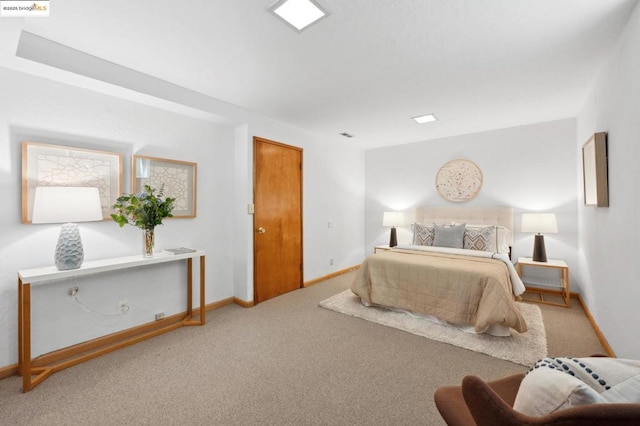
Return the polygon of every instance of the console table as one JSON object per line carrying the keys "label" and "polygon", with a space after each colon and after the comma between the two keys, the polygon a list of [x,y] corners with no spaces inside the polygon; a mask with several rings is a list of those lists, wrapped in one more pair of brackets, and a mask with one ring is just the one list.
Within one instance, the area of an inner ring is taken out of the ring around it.
{"label": "console table", "polygon": [[[99,260],[85,262],[79,269],[60,271],[54,266],[22,270],[18,271],[18,372],[23,378],[23,392],[27,392],[39,384],[53,373],[107,353],[136,343],[149,338],[183,326],[205,325],[205,255],[204,251],[197,250],[193,252],[178,254],[171,254],[163,252],[157,253],[152,258],[146,258],[140,255]],[[116,342],[111,341],[100,348],[54,365],[32,366],[31,349],[31,285],[45,284],[49,281],[56,280],[131,268],[136,268],[156,264],[176,261],[187,260],[187,308],[186,315],[177,322],[164,323],[160,327],[145,331]],[[193,261],[195,257],[199,258],[200,274],[200,296],[199,319],[193,320],[192,300],[193,296],[192,273]]]}

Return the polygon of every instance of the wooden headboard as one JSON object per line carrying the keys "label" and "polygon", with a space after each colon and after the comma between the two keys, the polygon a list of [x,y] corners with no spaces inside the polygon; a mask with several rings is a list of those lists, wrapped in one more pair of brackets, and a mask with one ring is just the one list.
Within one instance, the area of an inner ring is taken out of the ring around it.
{"label": "wooden headboard", "polygon": [[509,229],[509,246],[513,245],[513,236],[514,232],[513,223],[513,208],[509,207],[417,207],[415,213],[415,221],[419,223],[432,223],[445,224],[453,222],[464,223],[475,225],[497,225]]}

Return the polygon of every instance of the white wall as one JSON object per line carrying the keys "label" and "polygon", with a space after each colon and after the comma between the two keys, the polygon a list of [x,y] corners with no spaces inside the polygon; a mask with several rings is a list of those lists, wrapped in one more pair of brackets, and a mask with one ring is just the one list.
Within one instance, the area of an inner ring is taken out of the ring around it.
{"label": "white wall", "polygon": [[[364,155],[362,150],[332,141],[326,141],[280,122],[248,113],[249,122],[232,128],[18,72],[0,68],[0,185],[5,211],[0,222],[0,368],[17,362],[17,270],[52,265],[59,225],[23,225],[20,220],[21,180],[21,141],[28,140],[125,153],[123,191],[130,191],[130,157],[135,153],[198,163],[198,218],[168,220],[156,230],[156,247],[192,246],[207,251],[206,304],[234,296],[244,300],[253,299],[252,218],[245,207],[252,202],[252,139],[254,135],[301,147],[304,151],[304,280],[308,281],[360,263],[363,257]],[[33,289],[33,356],[89,339],[152,321],[155,313],[161,311],[168,315],[185,310],[186,297],[183,293],[185,270],[183,265],[170,264],[49,284]],[[130,226],[120,229],[112,221],[80,224],[86,260],[137,254],[141,252],[141,235],[138,229]],[[131,308],[127,315],[114,317],[87,312],[72,301],[67,292],[71,285],[80,286],[80,300],[105,314],[117,313],[119,301],[126,299]],[[326,224],[330,221],[335,225],[330,230]],[[329,257],[334,257],[334,265],[329,265]]]}
{"label": "white wall", "polygon": [[[247,204],[252,202],[252,193],[253,136],[258,136],[303,149],[303,223],[304,281],[309,281],[360,264],[364,255],[362,244],[364,237],[362,222],[364,211],[364,152],[359,148],[349,145],[338,139],[326,140],[295,127],[268,118],[253,116],[248,126],[236,129],[236,161],[249,167],[239,165],[236,169],[236,195],[244,200],[237,202],[236,218],[239,235],[235,249],[237,253],[252,253],[253,237],[253,218],[247,214]],[[253,285],[252,281],[253,271],[252,257],[237,257],[235,266],[238,273],[237,287],[241,298],[247,300],[252,299]],[[247,235],[242,230],[250,230]]]}
{"label": "white wall", "polygon": [[[514,208],[514,235],[513,260],[520,256],[532,256],[533,235],[519,233],[522,212],[539,211],[556,212],[558,221],[559,233],[544,235],[548,257],[566,260],[570,268],[577,270],[576,179],[575,144],[575,119],[564,120],[415,143],[366,151],[366,214],[365,247],[370,254],[375,244],[388,244],[389,230],[381,226],[383,212],[387,210],[407,210],[421,206],[454,206],[460,204],[447,202],[438,193],[435,187],[435,178],[440,166],[453,159],[462,158],[476,162],[483,174],[483,185],[479,194],[464,206],[510,206]],[[410,226],[398,230],[398,243],[409,243],[411,239]],[[578,275],[572,275],[572,290],[576,291],[580,281]]]}
{"label": "white wall", "polygon": [[[232,175],[233,169],[233,129],[213,124],[5,69],[0,68],[0,184],[0,192],[4,205],[4,213],[0,218],[0,367],[17,362],[17,270],[51,265],[60,225],[27,225],[21,223],[21,142],[25,140],[82,147],[123,153],[123,191],[130,192],[130,155],[137,153],[165,158],[198,162],[198,217],[194,219],[171,219],[156,230],[156,248],[183,246],[197,247],[207,252],[207,302],[233,297],[233,275],[229,267],[233,256],[224,246],[233,242],[233,217],[226,201],[233,197]],[[186,296],[183,291],[186,274],[184,265],[169,264],[140,270],[109,274],[33,287],[33,356],[85,340],[153,320],[155,312],[163,311],[167,315],[185,310]],[[80,224],[86,260],[141,254],[141,235],[137,228],[130,226],[121,229],[112,221]],[[125,316],[113,317],[87,313],[66,294],[71,284],[80,286],[79,299],[106,315],[118,312],[118,301],[127,300],[131,309]]]}
{"label": "white wall", "polygon": [[637,5],[616,47],[612,53],[608,64],[601,73],[577,119],[577,163],[581,164],[580,154],[582,145],[594,133],[603,131],[608,132],[608,160],[609,208],[587,207],[583,205],[581,167],[578,171],[580,183],[578,209],[579,235],[579,266],[583,284],[583,296],[591,313],[618,357],[640,359],[640,341],[637,328],[638,324],[637,314],[640,297],[640,223],[638,219],[640,174],[640,81],[640,9]]}

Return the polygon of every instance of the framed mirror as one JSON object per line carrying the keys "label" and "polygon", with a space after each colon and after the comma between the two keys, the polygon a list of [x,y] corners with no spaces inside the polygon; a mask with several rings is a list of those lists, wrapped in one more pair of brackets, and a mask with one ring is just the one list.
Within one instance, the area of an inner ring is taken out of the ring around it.
{"label": "framed mirror", "polygon": [[606,132],[600,132],[593,135],[582,147],[583,170],[584,204],[587,206],[604,207],[609,207],[608,190],[608,176],[607,153],[607,136]]}

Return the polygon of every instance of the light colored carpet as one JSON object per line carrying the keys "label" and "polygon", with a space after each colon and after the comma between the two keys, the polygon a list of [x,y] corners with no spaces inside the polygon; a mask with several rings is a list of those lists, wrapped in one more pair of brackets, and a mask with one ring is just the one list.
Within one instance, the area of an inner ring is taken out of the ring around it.
{"label": "light colored carpet", "polygon": [[[350,288],[356,272],[350,272],[247,308],[232,304],[208,312],[206,326],[185,327],[58,372],[26,394],[21,393],[22,377],[15,375],[0,381],[0,424],[15,426],[57,426],[80,425],[103,426],[190,425],[233,426],[311,426],[344,425],[355,426],[398,425],[446,426],[435,406],[433,395],[437,387],[460,384],[465,375],[473,374],[487,381],[527,371],[528,367],[341,314],[319,307],[319,302]],[[570,308],[538,304],[543,314],[549,355],[582,357],[605,352],[589,320],[574,298]]]}
{"label": "light colored carpet", "polygon": [[433,340],[449,344],[526,366],[531,366],[539,359],[547,356],[547,343],[545,330],[541,312],[538,306],[525,303],[518,303],[529,329],[527,333],[520,334],[512,330],[510,337],[499,337],[482,334],[468,333],[452,327],[436,323],[426,319],[413,316],[403,312],[398,312],[376,307],[366,307],[360,301],[350,290],[346,290],[320,302],[320,306],[334,311],[401,330]]}

